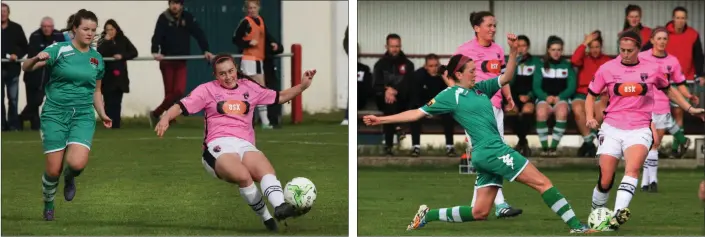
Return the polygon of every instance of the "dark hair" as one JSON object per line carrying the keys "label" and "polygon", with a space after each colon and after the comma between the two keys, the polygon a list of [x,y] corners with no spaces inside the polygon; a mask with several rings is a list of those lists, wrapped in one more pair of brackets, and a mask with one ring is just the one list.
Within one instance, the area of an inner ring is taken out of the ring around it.
{"label": "dark hair", "polygon": [[75,28],[78,28],[83,20],[89,20],[93,21],[97,23],[98,19],[96,15],[91,11],[86,10],[84,9],[80,9],[74,16],[74,18],[72,22],[72,31],[74,27]]}
{"label": "dark hair", "polygon": [[432,53],[425,56],[425,62],[428,62],[430,60],[439,60],[439,56],[435,54]]}
{"label": "dark hair", "polygon": [[168,0],[168,4],[175,3],[182,4],[182,5],[184,4],[184,0]]}
{"label": "dark hair", "polygon": [[554,44],[559,44],[562,46],[564,46],[564,42],[560,37],[553,35],[552,35],[548,37],[548,38],[546,46],[546,52],[544,56],[544,67],[545,69],[549,69],[550,67],[550,62],[552,59],[549,54],[548,49]]}
{"label": "dark hair", "polygon": [[386,37],[386,41],[387,43],[390,39],[394,39],[401,40],[401,38],[398,34],[394,33],[390,33],[392,34],[388,34]]}
{"label": "dark hair", "polygon": [[592,32],[592,34],[596,34],[598,35],[594,40],[593,38],[593,42],[595,41],[599,42],[602,47],[603,43],[603,38],[601,36],[601,32],[600,30],[596,30]]}
{"label": "dark hair", "polygon": [[[641,14],[642,16],[642,9],[637,5],[629,4],[625,9],[625,17],[624,21],[623,30],[625,30],[629,28],[631,28],[627,19],[628,14],[633,11],[638,11],[640,16]],[[642,26],[640,22],[638,26],[637,24],[637,30],[641,30]]]}
{"label": "dark hair", "polygon": [[[235,64],[235,60],[231,55],[230,53],[221,53],[216,55],[215,55],[211,61],[212,69],[212,70],[215,75],[217,65],[224,63],[229,61]],[[237,78],[240,79],[246,79],[256,83],[259,85],[254,79],[249,76],[245,75],[236,65],[237,74]]]}
{"label": "dark hair", "polygon": [[8,13],[10,13],[10,9],[9,5],[3,2],[1,3],[2,7],[6,7],[8,9]]}
{"label": "dark hair", "polygon": [[[469,20],[471,24],[471,26],[479,26],[484,22],[484,18],[488,16],[490,16],[494,17],[494,16],[491,12],[487,11],[481,11],[479,12],[471,12],[469,18]],[[477,32],[475,32],[476,37],[477,36]]]}
{"label": "dark hair", "polygon": [[531,47],[530,46],[530,38],[529,40],[528,36],[524,35],[519,35],[518,37],[517,35],[517,40],[522,40],[526,42],[527,46]]}
{"label": "dark hair", "polygon": [[623,39],[631,40],[635,42],[638,49],[641,48],[642,42],[642,40],[640,34],[636,32],[632,31],[624,31],[619,35],[619,39],[620,43]]}
{"label": "dark hair", "polygon": [[674,8],[672,12],[672,16],[675,16],[675,13],[679,11],[681,11],[685,13],[687,17],[688,12],[686,8],[681,6],[678,6]]}
{"label": "dark hair", "polygon": [[652,31],[651,36],[650,34],[650,38],[654,38],[656,34],[660,32],[664,32],[668,34],[668,32],[667,28],[666,28],[662,26],[659,26],[655,27]]}
{"label": "dark hair", "polygon": [[[456,54],[451,57],[446,68],[448,72],[448,77],[454,80],[454,81],[458,81],[458,79],[455,75],[455,72],[460,71],[464,71],[467,63],[472,61],[472,59],[464,56],[460,54]],[[468,60],[465,62],[458,68],[459,65],[463,59],[464,59]]]}
{"label": "dark hair", "polygon": [[115,28],[116,32],[116,34],[115,38],[121,37],[119,38],[125,37],[123,32],[117,22],[113,19],[110,19],[106,21],[104,25],[104,30],[101,34],[101,40],[107,33],[106,29],[108,25],[114,26],[112,27]]}
{"label": "dark hair", "polygon": [[67,19],[66,23],[66,27],[59,31],[64,32],[71,31],[72,29],[73,22],[75,17],[75,14],[71,14]]}

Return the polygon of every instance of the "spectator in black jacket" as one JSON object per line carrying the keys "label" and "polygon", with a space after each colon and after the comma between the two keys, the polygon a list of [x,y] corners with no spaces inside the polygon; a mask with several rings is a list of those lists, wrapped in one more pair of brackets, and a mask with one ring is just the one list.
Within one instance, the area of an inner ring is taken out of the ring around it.
{"label": "spectator in black jacket", "polygon": [[[396,34],[389,34],[386,39],[386,51],[383,57],[378,60],[374,66],[374,82],[378,108],[386,115],[393,115],[404,111],[410,108],[416,98],[410,96],[412,89],[414,64],[407,58],[401,49],[401,37]],[[393,155],[392,150],[394,134],[397,128],[397,124],[385,124],[383,127],[385,138],[385,153],[390,156]]]}
{"label": "spectator in black jacket", "polygon": [[[28,43],[22,27],[18,24],[9,20],[10,10],[8,4],[2,3],[1,10],[2,36],[0,53],[3,59],[8,59],[12,62],[2,63],[2,96],[2,130],[17,130],[21,129],[18,113],[18,101],[19,79],[21,68],[19,62],[13,62],[24,57],[27,53]],[[5,110],[5,90],[7,90],[8,108],[7,113]]]}
{"label": "spectator in black jacket", "polygon": [[124,34],[122,30],[115,20],[109,18],[104,25],[104,30],[98,44],[98,51],[104,57],[113,57],[118,61],[105,61],[105,74],[102,81],[102,91],[105,103],[105,112],[113,121],[112,129],[116,129],[120,128],[121,116],[121,105],[124,93],[129,93],[129,80],[126,60],[130,60],[138,56],[138,51],[128,38]]}
{"label": "spectator in black jacket", "polygon": [[152,126],[157,122],[159,117],[179,99],[183,96],[186,88],[186,78],[187,74],[186,67],[186,60],[162,60],[164,56],[190,55],[190,37],[193,36],[197,41],[207,61],[210,61],[213,55],[209,52],[209,45],[204,32],[191,14],[183,10],[183,0],[168,0],[169,8],[159,15],[152,40],[151,52],[156,60],[160,61],[160,68],[163,78],[164,83],[165,97],[161,104],[153,111],[149,112],[150,123]]}
{"label": "spectator in black jacket", "polygon": [[[412,107],[419,107],[423,106],[423,103],[430,101],[439,93],[448,87],[445,83],[440,72],[440,64],[439,57],[434,54],[430,54],[425,57],[425,62],[424,67],[420,68],[414,73],[415,78],[414,88],[415,86],[413,97],[419,98],[419,100],[414,100],[416,104],[412,104]],[[446,143],[446,155],[450,157],[455,157],[457,154],[454,148],[454,141],[453,141],[455,122],[451,114],[444,114],[439,116],[442,125]],[[413,145],[411,156],[418,157],[421,151],[420,140],[422,120],[418,120],[411,123],[412,147]]]}
{"label": "spectator in black jacket", "polygon": [[[26,96],[27,103],[20,115],[20,127],[24,121],[30,121],[32,131],[40,129],[39,108],[43,102],[44,98],[44,87],[48,81],[50,73],[49,68],[43,67],[42,69],[24,73],[23,80],[25,84]],[[59,31],[55,29],[54,20],[50,17],[44,17],[41,21],[40,28],[32,33],[29,38],[28,52],[27,57],[30,58],[34,57],[40,52],[50,45],[57,42],[64,42],[64,35]]]}

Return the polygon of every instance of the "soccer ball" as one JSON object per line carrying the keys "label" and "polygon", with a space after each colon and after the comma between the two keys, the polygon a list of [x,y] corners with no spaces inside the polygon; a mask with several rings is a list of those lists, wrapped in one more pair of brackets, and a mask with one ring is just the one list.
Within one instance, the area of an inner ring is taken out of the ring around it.
{"label": "soccer ball", "polygon": [[315,185],[309,179],[302,177],[297,177],[288,182],[285,187],[284,194],[284,198],[286,202],[292,205],[296,208],[300,210],[310,208],[314,203],[316,199],[317,195],[317,191]]}
{"label": "soccer ball", "polygon": [[596,209],[591,212],[588,218],[588,224],[591,229],[594,229],[600,231],[604,231],[608,229],[609,227],[609,222],[611,218],[613,215],[612,211],[604,207],[601,207]]}

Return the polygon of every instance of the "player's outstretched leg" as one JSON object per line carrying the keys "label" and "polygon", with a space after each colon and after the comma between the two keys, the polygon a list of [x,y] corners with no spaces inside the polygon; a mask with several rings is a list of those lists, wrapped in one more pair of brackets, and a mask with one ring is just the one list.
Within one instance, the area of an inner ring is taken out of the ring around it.
{"label": "player's outstretched leg", "polygon": [[[648,186],[649,184],[648,191],[651,192],[658,192],[658,184],[657,186],[658,181],[657,177],[658,165],[659,158],[658,155],[659,155],[658,150],[650,150],[647,156],[646,163],[649,164],[648,175],[649,180],[648,181]],[[646,182],[642,181],[642,190],[643,188],[643,184]]]}
{"label": "player's outstretched leg", "polygon": [[425,205],[420,206],[411,223],[407,226],[407,230],[411,230],[418,229],[424,226],[429,222],[438,221],[456,223],[475,221],[486,220],[491,210],[493,201],[498,189],[501,185],[501,177],[485,173],[479,173],[476,183],[476,187],[480,184],[480,188],[476,188],[476,194],[473,199],[473,207],[467,206],[457,206],[449,208],[430,209]]}

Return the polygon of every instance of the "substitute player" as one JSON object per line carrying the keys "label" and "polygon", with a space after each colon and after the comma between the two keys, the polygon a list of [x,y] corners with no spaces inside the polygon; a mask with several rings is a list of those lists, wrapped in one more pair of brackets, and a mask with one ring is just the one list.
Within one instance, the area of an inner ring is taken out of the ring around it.
{"label": "substitute player", "polygon": [[262,191],[274,208],[274,218],[280,220],[305,214],[308,210],[296,210],[291,204],[285,203],[281,184],[275,175],[275,170],[264,154],[255,147],[255,136],[252,124],[253,108],[258,105],[282,104],[289,101],[309,87],[316,70],[307,71],[302,75],[302,83],[280,92],[265,88],[247,76],[238,71],[233,58],[227,54],[222,54],[215,57],[213,61],[213,73],[216,80],[202,84],[193,90],[190,94],[168,110],[166,116],[162,116],[155,129],[158,136],[162,137],[169,126],[169,122],[180,114],[187,115],[205,111],[206,127],[202,162],[207,171],[216,177],[225,181],[236,184],[240,187],[240,194],[250,206],[262,219],[267,229],[275,231],[277,226],[254,182],[259,182]]}
{"label": "substitute player", "polygon": [[705,119],[704,109],[694,108],[683,99],[681,94],[670,85],[665,72],[659,64],[637,59],[641,43],[641,39],[638,33],[631,31],[626,31],[619,36],[620,58],[609,61],[600,67],[589,87],[589,94],[586,100],[586,111],[587,125],[591,128],[596,129],[598,124],[594,117],[593,108],[596,96],[607,87],[609,95],[609,105],[606,109],[605,119],[601,126],[598,139],[600,144],[598,150],[600,171],[597,184],[592,195],[593,209],[605,206],[613,183],[616,169],[620,159],[625,161],[625,174],[620,184],[617,192],[613,216],[610,221],[610,229],[616,229],[630,219],[630,212],[628,206],[635,192],[639,171],[653,142],[653,135],[651,126],[655,89],[668,90],[668,97],[675,101],[683,108],[692,114]]}
{"label": "substitute player", "polygon": [[[671,115],[670,101],[667,95],[661,91],[654,91],[654,101],[653,122],[655,125],[656,133],[654,137],[654,141],[648,154],[643,169],[642,180],[641,187],[642,191],[657,192],[657,178],[658,160],[659,156],[658,151],[661,141],[667,129],[680,144],[688,144],[687,139]],[[657,27],[652,32],[650,40],[653,47],[638,54],[640,60],[655,63],[662,67],[671,83],[677,85],[678,91],[687,98],[694,98],[693,103],[698,104],[698,96],[692,96],[685,84],[686,80],[679,62],[675,56],[666,53],[666,47],[668,40],[668,32],[666,28],[662,27]]]}
{"label": "substitute player", "polygon": [[[495,18],[492,13],[485,11],[480,12],[474,12],[470,14],[470,21],[477,37],[463,44],[456,50],[455,54],[463,55],[475,61],[476,71],[476,75],[475,79],[479,82],[496,77],[506,69],[504,54],[502,47],[493,42],[496,31],[496,23]],[[499,130],[502,141],[504,141],[504,113],[502,107],[502,95],[503,94],[508,104],[508,108],[512,110],[515,105],[510,90],[510,85],[502,86],[502,94],[499,92],[492,94],[493,113]],[[496,195],[495,204],[495,215],[500,218],[519,216],[524,210],[512,207],[506,202],[501,187]],[[477,194],[476,190],[473,195],[473,201]],[[468,150],[472,151],[472,147],[468,145]]]}
{"label": "substitute player", "polygon": [[74,36],[71,41],[54,43],[46,48],[36,56],[27,60],[22,66],[24,71],[32,71],[44,67],[51,69],[51,75],[45,90],[46,98],[40,117],[41,123],[40,133],[46,161],[46,170],[42,177],[42,185],[44,204],[43,216],[45,220],[50,221],[54,219],[54,198],[62,170],[64,157],[68,165],[64,171],[64,195],[66,201],[71,201],[75,197],[76,191],[75,178],[81,174],[87,163],[95,129],[95,108],[105,127],[112,127],[112,120],[106,115],[101,90],[101,80],[104,74],[104,64],[102,56],[91,46],[97,27],[97,17],[93,12],[81,9],[75,16],[72,26],[72,32]]}
{"label": "substitute player", "polygon": [[589,229],[579,221],[564,196],[554,187],[549,179],[544,175],[524,157],[503,142],[495,119],[492,112],[494,107],[489,98],[512,80],[517,61],[517,40],[515,35],[509,33],[507,37],[511,49],[506,73],[493,79],[475,82],[476,65],[472,59],[462,55],[455,55],[449,60],[447,75],[455,81],[455,86],[446,89],[440,93],[426,105],[417,110],[411,110],[395,115],[379,117],[368,115],[362,118],[367,125],[375,125],[389,123],[398,123],[415,121],[429,115],[436,115],[450,113],[453,117],[465,130],[470,136],[474,148],[472,152],[472,162],[478,173],[476,203],[473,207],[462,206],[430,210],[422,204],[408,229],[417,229],[424,226],[428,222],[438,220],[452,222],[461,222],[481,220],[485,220],[489,214],[496,195],[503,182],[503,178],[512,181],[516,180],[527,185],[541,193],[541,197],[548,206],[569,225],[571,233],[589,233],[595,231]]}

